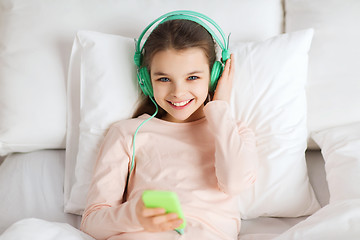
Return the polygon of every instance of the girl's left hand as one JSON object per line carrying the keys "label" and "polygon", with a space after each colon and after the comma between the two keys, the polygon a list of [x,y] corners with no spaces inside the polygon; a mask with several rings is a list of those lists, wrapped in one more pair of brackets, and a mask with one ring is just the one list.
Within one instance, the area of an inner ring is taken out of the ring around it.
{"label": "girl's left hand", "polygon": [[230,100],[233,82],[235,68],[234,65],[234,59],[233,54],[231,54],[229,59],[226,61],[223,73],[222,74],[218,81],[216,89],[214,95],[213,100],[222,100],[227,102],[230,103]]}
{"label": "girl's left hand", "polygon": [[145,231],[154,232],[160,232],[173,230],[177,228],[182,224],[183,220],[179,218],[176,213],[166,213],[165,209],[161,208],[146,208],[141,197],[136,205],[136,215],[140,223]]}

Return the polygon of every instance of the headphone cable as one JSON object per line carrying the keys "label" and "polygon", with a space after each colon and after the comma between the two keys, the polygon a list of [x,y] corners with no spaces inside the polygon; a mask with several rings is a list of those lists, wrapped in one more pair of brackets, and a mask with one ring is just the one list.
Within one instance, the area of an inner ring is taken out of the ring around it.
{"label": "headphone cable", "polygon": [[154,99],[150,96],[149,97],[154,104],[156,108],[155,113],[147,119],[142,122],[137,128],[134,134],[133,140],[132,143],[133,147],[133,151],[132,155],[131,164],[129,172],[127,179],[127,183],[126,186],[128,185],[131,173],[134,167],[135,157],[135,142],[136,136],[140,128],[147,122],[156,116],[158,112],[158,106]]}

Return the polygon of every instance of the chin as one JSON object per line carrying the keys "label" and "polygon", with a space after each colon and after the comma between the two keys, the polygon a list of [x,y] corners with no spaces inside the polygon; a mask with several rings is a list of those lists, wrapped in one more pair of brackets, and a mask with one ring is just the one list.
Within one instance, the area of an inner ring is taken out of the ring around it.
{"label": "chin", "polygon": [[187,122],[189,120],[190,116],[184,117],[176,117],[172,115],[172,120],[173,118],[174,122]]}

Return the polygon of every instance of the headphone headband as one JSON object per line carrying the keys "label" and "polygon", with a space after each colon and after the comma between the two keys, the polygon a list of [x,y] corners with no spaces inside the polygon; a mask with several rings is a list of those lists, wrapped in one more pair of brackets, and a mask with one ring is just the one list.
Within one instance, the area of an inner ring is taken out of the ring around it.
{"label": "headphone headband", "polygon": [[[156,19],[147,26],[140,35],[136,43],[136,49],[134,57],[135,64],[140,68],[141,67],[142,53],[146,40],[141,48],[140,46],[142,39],[148,30],[156,23],[161,20],[163,20],[159,24],[170,20],[181,19],[190,20],[199,24],[205,28],[212,36],[221,48],[222,50],[222,61],[225,63],[226,60],[230,58],[230,54],[228,50],[228,42],[224,33],[217,23],[210,18],[200,13],[194,11],[186,10],[180,10],[176,11],[173,11],[165,14]],[[201,18],[212,24],[216,28],[220,34],[223,41],[221,41],[211,28],[207,25],[201,20],[198,18]]]}

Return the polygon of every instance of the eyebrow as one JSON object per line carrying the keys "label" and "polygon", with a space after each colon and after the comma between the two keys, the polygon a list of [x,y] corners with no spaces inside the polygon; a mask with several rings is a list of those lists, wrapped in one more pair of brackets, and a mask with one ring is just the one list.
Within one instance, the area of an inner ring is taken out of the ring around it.
{"label": "eyebrow", "polygon": [[[202,73],[205,71],[196,70],[194,71],[193,71],[189,73],[188,73],[185,75],[190,75]],[[157,76],[168,76],[169,74],[162,72],[155,72],[154,75]]]}

